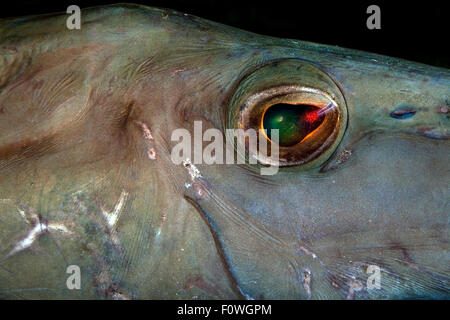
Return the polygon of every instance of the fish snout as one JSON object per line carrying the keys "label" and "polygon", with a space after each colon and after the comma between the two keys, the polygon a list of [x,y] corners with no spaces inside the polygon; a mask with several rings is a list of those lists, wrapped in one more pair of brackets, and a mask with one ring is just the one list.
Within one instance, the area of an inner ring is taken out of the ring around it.
{"label": "fish snout", "polygon": [[382,131],[388,133],[400,133],[418,135],[433,139],[448,140],[450,136],[450,72],[446,69],[427,66],[420,64],[390,58],[363,63],[357,68],[360,72],[354,72],[355,67],[352,68],[352,75],[347,74],[343,77],[342,86],[350,110],[349,114],[354,116],[350,120],[350,125],[358,126],[362,131]]}

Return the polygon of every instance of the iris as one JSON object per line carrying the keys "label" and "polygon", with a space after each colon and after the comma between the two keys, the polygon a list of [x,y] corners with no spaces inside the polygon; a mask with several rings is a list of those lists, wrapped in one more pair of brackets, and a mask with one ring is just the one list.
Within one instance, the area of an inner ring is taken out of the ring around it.
{"label": "iris", "polygon": [[309,105],[276,104],[269,107],[264,114],[262,123],[263,129],[267,130],[267,137],[271,139],[271,129],[279,129],[279,146],[286,147],[292,146],[302,141],[307,135],[315,130],[324,120],[324,115],[320,113],[320,108]]}

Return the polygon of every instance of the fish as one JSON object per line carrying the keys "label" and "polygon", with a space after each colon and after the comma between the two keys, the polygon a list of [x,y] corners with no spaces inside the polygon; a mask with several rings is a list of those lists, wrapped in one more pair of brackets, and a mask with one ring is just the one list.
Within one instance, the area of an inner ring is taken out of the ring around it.
{"label": "fish", "polygon": [[[172,10],[127,4],[81,9],[80,29],[67,28],[68,13],[1,19],[0,29],[0,299],[441,299],[450,298],[449,276],[450,96],[450,71],[446,69],[345,48],[255,34]],[[248,135],[240,139],[232,133],[260,132],[255,150]],[[230,150],[230,163],[219,156]]]}

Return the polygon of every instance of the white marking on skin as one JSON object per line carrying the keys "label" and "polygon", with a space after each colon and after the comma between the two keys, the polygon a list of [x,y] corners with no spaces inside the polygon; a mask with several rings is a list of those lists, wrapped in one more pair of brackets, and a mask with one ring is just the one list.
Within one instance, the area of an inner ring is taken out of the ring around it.
{"label": "white marking on skin", "polygon": [[119,218],[124,204],[128,196],[128,192],[122,191],[118,201],[113,211],[109,212],[101,208],[103,214],[110,230],[114,229],[115,226]]}
{"label": "white marking on skin", "polygon": [[33,227],[25,238],[18,242],[8,255],[9,256],[13,255],[17,253],[30,247],[38,237],[40,235],[46,231],[47,231],[47,227],[45,225],[39,224]]}
{"label": "white marking on skin", "polygon": [[139,125],[141,127],[143,134],[144,139],[147,140],[147,144],[148,148],[147,151],[147,155],[150,160],[155,160],[156,158],[156,152],[154,148],[152,147],[148,141],[154,140],[154,139],[149,128],[146,123],[145,123],[141,121],[135,121],[135,123]]}
{"label": "white marking on skin", "polygon": [[71,232],[65,225],[56,223],[51,223],[53,224],[49,224],[48,227],[49,230],[52,230],[64,233],[68,233],[70,234]]}
{"label": "white marking on skin", "polygon": [[183,164],[186,169],[187,169],[192,181],[193,181],[198,178],[201,178],[202,176],[200,173],[200,172],[194,164],[193,165],[188,157],[187,159],[183,161]]}
{"label": "white marking on skin", "polygon": [[150,130],[147,125],[147,124],[141,121],[135,121],[135,123],[142,127],[143,135],[144,139],[149,140],[153,140],[153,137]]}
{"label": "white marking on skin", "polygon": [[308,255],[311,255],[315,260],[317,257],[317,255],[311,251],[306,248],[302,246],[300,246],[300,250],[304,253]]}
{"label": "white marking on skin", "polygon": [[26,249],[30,248],[37,239],[43,234],[52,230],[55,231],[67,234],[72,234],[72,232],[64,225],[60,223],[42,223],[38,215],[34,212],[29,212],[27,217],[25,210],[18,209],[20,215],[26,222],[32,226],[31,230],[27,234],[24,238],[17,243],[11,251],[7,254],[6,258]]}
{"label": "white marking on skin", "polygon": [[160,217],[160,224],[158,228],[157,227],[156,235],[154,236],[158,237],[160,236],[162,229],[163,226],[167,219],[167,218],[166,214],[162,214]]}
{"label": "white marking on skin", "polygon": [[121,245],[117,230],[116,229],[116,225],[119,219],[124,205],[127,199],[128,195],[127,191],[122,190],[120,197],[112,212],[109,212],[100,207],[106,222],[106,227],[110,237],[111,241],[116,247],[120,249]]}
{"label": "white marking on skin", "polygon": [[156,158],[156,153],[154,148],[150,148],[147,152],[148,158],[151,160],[155,160]]}
{"label": "white marking on skin", "polygon": [[26,222],[30,224],[30,222],[26,216],[25,213],[26,212],[18,208],[18,211],[19,213]]}

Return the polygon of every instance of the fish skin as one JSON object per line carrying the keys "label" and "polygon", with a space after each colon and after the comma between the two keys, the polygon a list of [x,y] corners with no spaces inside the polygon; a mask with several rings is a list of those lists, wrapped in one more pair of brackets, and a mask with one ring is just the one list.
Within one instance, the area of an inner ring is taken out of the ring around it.
{"label": "fish skin", "polygon": [[[449,70],[358,51],[299,41],[261,36],[166,9],[121,4],[82,10],[81,30],[67,30],[65,14],[7,19],[0,21],[0,243],[0,298],[171,299],[266,299],[347,299],[449,298],[448,215],[449,211],[449,119],[450,83]],[[259,176],[244,165],[196,165],[198,175],[170,161],[171,132],[178,127],[193,131],[194,120],[203,120],[203,126],[224,129],[229,99],[244,76],[268,64],[294,59],[317,67],[334,81],[342,94],[348,116],[345,133],[337,148],[320,167],[283,169],[275,176]],[[365,286],[368,265],[378,265],[381,270],[381,290],[368,290]],[[67,266],[81,266],[81,290],[67,290]],[[394,119],[390,113],[404,106],[418,111],[409,119]]]}

